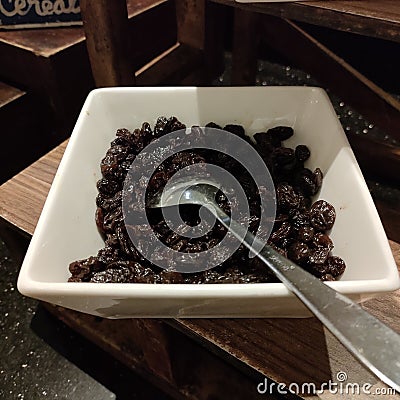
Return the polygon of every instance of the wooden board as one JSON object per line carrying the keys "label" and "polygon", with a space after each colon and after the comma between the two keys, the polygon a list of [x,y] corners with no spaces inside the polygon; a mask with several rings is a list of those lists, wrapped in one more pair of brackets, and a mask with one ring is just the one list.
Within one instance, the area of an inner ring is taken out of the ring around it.
{"label": "wooden board", "polygon": [[211,0],[218,3],[241,8],[246,10],[263,13],[325,27],[379,38],[399,42],[400,40],[400,3],[396,0],[334,0],[286,3],[239,3],[232,0]]}
{"label": "wooden board", "polygon": [[[338,372],[345,371],[348,375],[348,382],[369,382],[374,388],[383,386],[373,375],[362,368],[357,362],[329,332],[314,318],[307,319],[208,319],[164,320],[168,325],[181,332],[250,378],[253,385],[263,375],[277,382],[302,384],[308,382],[318,385],[334,378]],[[142,363],[142,367],[148,372],[154,373],[163,386],[167,380],[167,387],[177,385],[174,376],[183,373],[188,366],[178,354],[173,356],[164,349],[170,349],[170,345],[163,345],[165,339],[168,343],[180,343],[179,335],[155,320],[144,322],[140,320],[110,321],[96,318],[64,309],[58,310],[53,308],[53,312],[74,328],[123,361],[137,368],[144,359],[137,356],[138,347],[143,339],[133,340],[133,333],[137,334],[144,325],[161,327],[162,334],[159,329],[154,328],[146,328],[146,340],[151,342],[149,360]],[[0,214],[4,225],[12,225],[29,234],[33,232],[48,190],[65,147],[66,142],[46,156],[0,187]],[[364,307],[400,333],[400,319],[397,314],[400,303],[400,290],[365,302]],[[205,363],[204,370],[215,371],[216,361],[204,361],[209,355],[202,354],[194,344],[188,344]],[[396,261],[400,266],[400,245],[394,242],[390,242]],[[210,381],[200,375],[194,374],[195,385],[208,385]],[[153,346],[163,352],[167,364],[159,364],[158,351],[152,352]],[[328,399],[332,395],[326,392],[319,394],[319,398]],[[227,380],[234,376],[229,368],[226,373]],[[241,375],[240,381],[247,385],[249,381]],[[249,386],[245,386],[249,392],[249,399],[254,393]],[[164,337],[164,329],[168,330],[169,340]],[[203,398],[204,393],[200,393],[192,398]],[[213,376],[204,373],[209,379],[213,380]]]}

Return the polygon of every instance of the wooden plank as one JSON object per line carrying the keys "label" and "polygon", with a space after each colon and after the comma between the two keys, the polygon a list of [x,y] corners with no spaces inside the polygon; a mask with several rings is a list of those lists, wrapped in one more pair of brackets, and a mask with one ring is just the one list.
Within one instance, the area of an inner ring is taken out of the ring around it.
{"label": "wooden plank", "polygon": [[265,15],[262,27],[263,31],[262,38],[273,48],[309,72],[323,84],[331,88],[335,93],[352,106],[395,138],[400,139],[400,102],[376,85],[339,57],[291,21]]}
{"label": "wooden plank", "polygon": [[386,181],[397,186],[400,184],[400,147],[380,142],[370,139],[366,136],[351,134],[347,135],[347,136],[361,169],[362,169],[364,175],[373,179]]}
{"label": "wooden plank", "polygon": [[190,48],[204,51],[204,62],[202,66],[205,70],[204,78],[209,82],[223,72],[224,62],[223,54],[224,48],[224,33],[226,18],[226,9],[219,5],[211,3],[205,0],[180,0],[175,2],[176,9],[177,29],[177,39],[179,44],[188,46]]}
{"label": "wooden plank", "polygon": [[[51,125],[59,143],[66,138],[65,133],[71,130],[76,119],[77,114],[87,94],[94,86],[91,70],[85,43],[85,38],[83,28],[69,28],[29,30],[10,32],[0,32],[0,51],[1,57],[0,74],[5,80],[16,82],[43,97],[49,109],[46,116],[47,123]],[[175,8],[173,2],[166,0],[128,0],[129,28],[131,37],[141,37],[133,43],[129,57],[133,67],[133,71],[141,67],[176,42],[176,27]]]}
{"label": "wooden plank", "polygon": [[225,46],[225,35],[228,15],[227,12],[227,8],[219,4],[214,3],[210,1],[206,1],[205,8],[205,19],[204,23],[205,27],[204,46],[205,84],[208,85],[217,77],[223,73],[225,69],[225,60],[224,56]]}
{"label": "wooden plank", "polygon": [[172,85],[183,80],[186,77],[195,70],[204,68],[204,56],[202,51],[191,47],[187,45],[177,43],[177,44],[169,49],[165,52],[154,59],[142,68],[136,73],[137,78],[136,79],[138,85],[144,86],[148,86],[160,84],[168,84]]}
{"label": "wooden plank", "polygon": [[118,86],[126,86],[134,84],[134,76],[129,57],[130,47],[129,49],[130,40],[128,32],[128,14],[126,0],[116,0],[112,1],[102,0],[93,1],[87,0],[80,0],[82,18],[86,37],[86,42],[92,69],[93,76],[97,87]]}
{"label": "wooden plank", "polygon": [[204,23],[205,19],[205,0],[180,0],[175,2],[178,34],[178,42],[200,50],[204,50],[205,38],[205,27]]}
{"label": "wooden plank", "polygon": [[2,219],[21,231],[32,235],[35,228],[53,179],[66,146],[67,141],[60,145],[7,182],[0,186],[0,214]]}
{"label": "wooden plank", "polygon": [[266,14],[334,29],[393,41],[400,42],[400,3],[396,0],[334,0],[286,3],[239,3],[234,0],[211,0],[218,3],[239,8],[250,11],[263,13]]}
{"label": "wooden plank", "polygon": [[23,96],[24,96],[25,92],[21,90],[14,87],[8,85],[2,82],[0,82],[0,108]]}
{"label": "wooden plank", "polygon": [[400,209],[398,203],[396,204],[384,200],[373,196],[373,199],[386,232],[387,237],[392,240],[400,243]]}
{"label": "wooden plank", "polygon": [[236,8],[234,15],[233,49],[232,56],[232,85],[254,85],[255,83],[257,67],[257,54],[260,36],[260,14]]}
{"label": "wooden plank", "polygon": [[[0,41],[11,46],[22,49],[39,57],[48,58],[72,46],[85,41],[85,34],[83,28],[79,27],[71,28],[47,28],[31,30],[5,31],[0,31]],[[159,5],[167,2],[167,0],[128,0],[127,5],[129,18],[139,15]]]}
{"label": "wooden plank", "polygon": [[[227,363],[212,353],[207,351],[200,345],[161,320],[148,319],[108,320],[87,315],[59,307],[46,304],[47,309],[69,326],[108,352],[114,357],[159,388],[176,399],[195,399],[199,400],[232,398],[233,399],[258,399],[259,395],[256,390],[257,385],[263,378],[253,373],[252,377]],[[277,399],[282,397],[274,394],[268,398]]]}

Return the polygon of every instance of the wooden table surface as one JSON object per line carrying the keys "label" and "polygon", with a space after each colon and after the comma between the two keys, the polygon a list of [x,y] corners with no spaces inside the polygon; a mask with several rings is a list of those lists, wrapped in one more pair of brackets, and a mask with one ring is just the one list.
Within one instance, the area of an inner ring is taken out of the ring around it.
{"label": "wooden table surface", "polygon": [[[314,317],[304,319],[203,319],[167,320],[168,324],[184,333],[225,361],[248,373],[262,374],[275,381],[287,384],[295,383],[313,382],[317,385],[335,378],[338,372],[343,371],[348,375],[348,382],[370,382],[374,387],[385,387],[372,374],[363,369],[335,338]],[[11,224],[27,234],[32,235],[58,165],[66,146],[65,142],[60,146],[0,187],[0,213],[3,217],[3,224]],[[383,295],[363,303],[364,308],[385,322],[395,330],[400,332],[400,320],[398,313],[400,302],[400,291]],[[64,320],[69,319],[80,325],[88,324],[92,317],[64,310]],[[136,320],[126,321],[104,321],[109,330],[116,331],[112,327],[121,326],[127,328],[127,324],[134,324]],[[400,265],[400,245],[394,242],[390,242],[396,261]],[[318,395],[322,399],[336,398],[326,391]],[[81,329],[89,336],[97,333],[85,326]],[[384,398],[396,398],[392,395]]]}
{"label": "wooden table surface", "polygon": [[335,29],[398,42],[400,41],[400,2],[397,0],[337,0],[293,2],[294,3],[239,3],[234,0],[212,0],[212,1],[230,6],[267,14]]}

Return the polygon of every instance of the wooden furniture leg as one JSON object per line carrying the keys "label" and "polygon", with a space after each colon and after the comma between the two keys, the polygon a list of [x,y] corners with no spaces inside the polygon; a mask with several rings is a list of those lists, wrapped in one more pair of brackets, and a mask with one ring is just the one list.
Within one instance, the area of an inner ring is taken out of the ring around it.
{"label": "wooden furniture leg", "polygon": [[232,61],[232,77],[231,81],[232,85],[254,85],[255,83],[257,68],[257,53],[259,41],[259,29],[260,14],[236,8],[234,16],[233,48]]}
{"label": "wooden furniture leg", "polygon": [[97,87],[112,86],[128,86],[134,84],[134,72],[131,64],[129,61],[129,51],[128,16],[126,0],[81,0],[80,4],[86,37],[87,47],[92,70],[95,81]]}

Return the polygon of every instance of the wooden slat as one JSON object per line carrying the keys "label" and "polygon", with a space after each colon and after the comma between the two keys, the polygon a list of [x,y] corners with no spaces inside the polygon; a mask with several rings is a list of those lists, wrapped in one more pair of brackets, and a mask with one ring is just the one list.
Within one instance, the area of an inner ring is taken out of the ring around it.
{"label": "wooden slat", "polygon": [[174,46],[156,58],[139,70],[136,74],[136,81],[139,86],[148,86],[160,84],[174,84],[181,81],[193,71],[204,68],[204,55],[202,51],[183,44],[178,43]]}
{"label": "wooden slat", "polygon": [[388,238],[396,242],[400,243],[400,209],[398,203],[394,204],[379,198],[373,196],[375,204]]}
{"label": "wooden slat", "polygon": [[[112,320],[103,319],[58,307],[46,304],[47,309],[72,328],[108,352],[113,356],[156,386],[176,399],[196,399],[200,400],[215,399],[258,399],[259,395],[256,390],[256,386],[262,379],[261,375],[245,373],[229,364],[169,325],[162,320],[148,319]],[[268,398],[277,399],[282,397],[274,394]]]}
{"label": "wooden slat", "polygon": [[[70,28],[47,28],[30,30],[0,31],[0,42],[14,47],[22,49],[37,56],[47,58],[59,53],[68,48],[84,41],[86,36],[82,27],[72,27]],[[166,2],[168,0],[128,0],[127,5],[129,18],[139,15],[152,8]]]}
{"label": "wooden slat", "polygon": [[219,5],[211,3],[205,0],[180,0],[175,2],[177,23],[177,40],[179,44],[195,49],[203,51],[204,57],[201,67],[205,69],[204,79],[210,83],[217,75],[222,73],[224,68],[224,31],[226,19],[226,12],[225,8]]}
{"label": "wooden slat", "polygon": [[205,0],[180,0],[175,2],[176,6],[176,10],[178,34],[178,42],[204,51],[205,35],[204,25],[205,17]]}
{"label": "wooden slat", "polygon": [[128,26],[128,14],[126,0],[115,0],[111,1],[105,0],[81,0],[80,4],[82,17],[86,38],[86,42],[93,75],[97,87],[118,86],[125,86],[134,84],[134,76],[129,58],[130,47],[129,46],[130,42]]}
{"label": "wooden slat", "polygon": [[25,92],[23,92],[23,91],[8,85],[2,82],[0,82],[0,108],[21,97],[24,96]]}
{"label": "wooden slat", "polygon": [[207,0],[205,6],[205,19],[204,24],[205,28],[204,39],[204,54],[205,76],[205,84],[209,85],[216,77],[224,72],[225,68],[224,49],[225,51],[225,35],[228,15],[227,12],[227,8],[223,6]]}
{"label": "wooden slat", "polygon": [[67,141],[60,145],[7,182],[0,186],[0,215],[2,219],[24,232],[29,234],[33,234],[41,209],[42,209],[53,179],[66,146]]}
{"label": "wooden slat", "polygon": [[352,134],[348,134],[348,139],[355,154],[358,162],[365,176],[378,180],[389,182],[395,185],[400,185],[400,147],[387,144],[370,139],[366,136]]}
{"label": "wooden slat", "polygon": [[257,71],[257,55],[260,31],[260,14],[236,8],[234,14],[234,30],[233,41],[232,64],[232,85],[254,85]]}
{"label": "wooden slat", "polygon": [[286,3],[238,3],[233,0],[211,0],[218,3],[230,6],[234,6],[242,9],[271,15],[335,29],[393,41],[400,42],[400,3],[396,0],[334,0]]}

